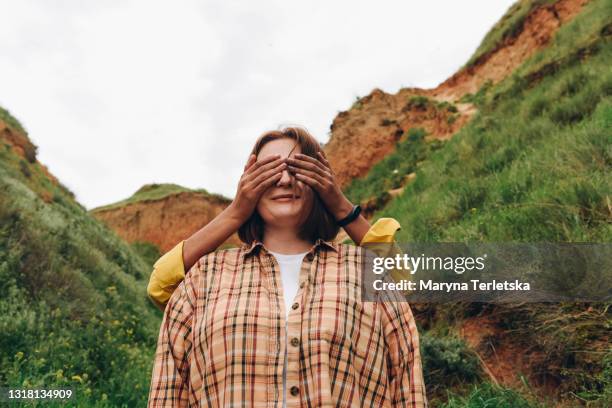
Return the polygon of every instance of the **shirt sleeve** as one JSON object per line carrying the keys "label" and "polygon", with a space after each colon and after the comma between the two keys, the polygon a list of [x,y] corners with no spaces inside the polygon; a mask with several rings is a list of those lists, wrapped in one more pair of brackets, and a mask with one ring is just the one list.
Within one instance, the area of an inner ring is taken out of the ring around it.
{"label": "shirt sleeve", "polygon": [[[396,232],[401,229],[400,223],[393,218],[380,218],[372,225],[361,241],[360,246],[364,246],[369,250],[375,253],[379,257],[386,257],[395,258],[398,254],[401,258],[404,254],[395,239]],[[389,271],[389,278],[396,282],[413,280],[409,269],[398,269],[394,268]],[[405,296],[411,293],[409,289],[399,290]]]}
{"label": "shirt sleeve", "polygon": [[409,303],[400,301],[381,301],[383,311],[384,333],[387,346],[387,359],[390,393],[393,407],[418,408],[427,408],[428,406],[423,376],[419,343],[419,337],[415,321]]}
{"label": "shirt sleeve", "polygon": [[401,227],[398,221],[393,218],[380,218],[373,224],[364,236],[361,241],[360,245],[366,243],[390,243],[394,242],[394,238],[396,233]]}
{"label": "shirt sleeve", "polygon": [[172,294],[185,277],[185,270],[183,260],[183,249],[184,241],[180,241],[176,246],[166,253],[155,262],[149,281],[147,288],[147,292],[149,297],[157,307],[163,311]]}
{"label": "shirt sleeve", "polygon": [[[190,358],[192,347],[192,323],[195,297],[195,289],[197,285],[194,281],[198,276],[190,276],[178,286],[168,302],[160,329],[156,351],[149,394],[148,407],[187,407],[189,399],[189,382]],[[191,270],[189,275],[199,275],[193,269],[199,267],[199,261]]]}

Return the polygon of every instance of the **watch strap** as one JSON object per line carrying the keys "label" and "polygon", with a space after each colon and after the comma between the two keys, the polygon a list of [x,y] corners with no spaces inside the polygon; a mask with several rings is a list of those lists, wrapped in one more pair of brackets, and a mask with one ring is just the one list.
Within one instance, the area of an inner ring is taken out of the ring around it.
{"label": "watch strap", "polygon": [[345,217],[340,220],[337,221],[337,224],[342,227],[347,225],[353,221],[358,217],[361,212],[361,206],[359,205],[354,205],[350,213]]}

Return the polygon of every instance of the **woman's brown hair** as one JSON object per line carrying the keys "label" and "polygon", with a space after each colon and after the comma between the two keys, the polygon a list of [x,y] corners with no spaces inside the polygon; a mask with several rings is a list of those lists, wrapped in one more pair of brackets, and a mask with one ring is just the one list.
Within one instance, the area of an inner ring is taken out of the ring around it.
{"label": "woman's brown hair", "polygon": [[[307,218],[303,224],[299,232],[300,238],[308,240],[313,243],[319,238],[327,241],[335,238],[339,230],[339,228],[333,216],[324,205],[317,192],[313,189],[314,196],[312,208]],[[302,154],[318,159],[317,152],[322,150],[320,145],[316,139],[305,129],[300,127],[293,126],[289,127],[285,127],[280,130],[267,131],[257,139],[251,153],[257,156],[264,145],[273,140],[284,138],[292,139],[296,141],[296,146],[299,146]],[[245,243],[250,244],[255,240],[263,241],[264,222],[259,213],[255,210],[248,220],[239,228],[238,233],[240,239]]]}

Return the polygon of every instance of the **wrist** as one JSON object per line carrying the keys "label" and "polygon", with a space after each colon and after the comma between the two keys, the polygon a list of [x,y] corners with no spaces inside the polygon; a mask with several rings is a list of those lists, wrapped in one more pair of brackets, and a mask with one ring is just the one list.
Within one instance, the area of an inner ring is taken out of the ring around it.
{"label": "wrist", "polygon": [[224,211],[224,212],[227,217],[229,222],[230,222],[236,226],[237,229],[239,227],[249,218],[242,213],[233,201]]}
{"label": "wrist", "polygon": [[351,212],[353,208],[353,205],[344,195],[338,204],[338,206],[331,212],[334,217],[336,221],[344,218],[351,213]]}

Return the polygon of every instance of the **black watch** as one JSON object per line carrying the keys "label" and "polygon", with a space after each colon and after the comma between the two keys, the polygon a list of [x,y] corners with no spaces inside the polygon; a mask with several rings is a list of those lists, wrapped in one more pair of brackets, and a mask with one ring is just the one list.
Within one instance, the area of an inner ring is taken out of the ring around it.
{"label": "black watch", "polygon": [[347,225],[356,219],[359,215],[361,211],[361,206],[359,205],[354,205],[351,211],[347,216],[342,219],[337,221],[337,224],[342,227]]}

